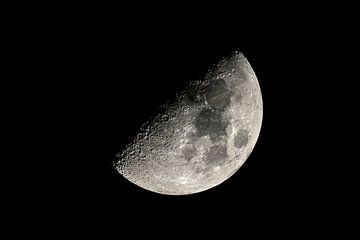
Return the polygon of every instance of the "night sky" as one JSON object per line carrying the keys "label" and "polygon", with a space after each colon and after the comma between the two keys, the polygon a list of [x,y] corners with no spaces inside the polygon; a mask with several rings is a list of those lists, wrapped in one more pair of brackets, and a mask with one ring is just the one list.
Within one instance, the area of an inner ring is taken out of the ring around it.
{"label": "night sky", "polygon": [[[42,173],[36,176],[36,183],[28,188],[29,195],[34,196],[34,191],[43,197],[33,201],[35,205],[50,211],[44,211],[44,219],[63,216],[67,224],[77,228],[87,229],[102,225],[107,232],[121,232],[132,226],[148,226],[156,232],[165,225],[183,232],[193,228],[216,230],[216,225],[236,229],[248,223],[298,229],[292,221],[305,217],[311,226],[316,226],[317,219],[330,214],[324,203],[333,185],[325,180],[327,175],[337,173],[326,170],[327,166],[333,165],[330,157],[324,155],[324,136],[328,136],[330,123],[319,119],[334,103],[321,95],[336,96],[326,88],[332,85],[326,75],[336,64],[320,30],[325,31],[323,25],[295,17],[289,20],[290,12],[281,18],[259,18],[255,16],[233,19],[214,16],[209,21],[200,17],[197,21],[187,18],[186,14],[175,20],[168,13],[165,17],[103,14],[99,17],[87,18],[80,17],[70,21],[57,20],[43,27],[31,28],[26,36],[29,41],[25,48],[40,59],[36,66],[41,69],[32,82],[25,84],[38,92],[25,90],[36,100],[23,103],[30,107],[28,116],[43,115],[30,126],[36,133],[40,127],[45,129],[44,144],[39,146],[46,154],[48,160],[37,169]],[[242,52],[251,65],[258,78],[263,98],[263,122],[259,138],[251,155],[237,173],[218,186],[197,194],[182,196],[167,196],[144,190],[123,178],[112,166],[115,155],[138,133],[139,127],[155,113],[160,105],[175,98],[175,94],[192,80],[199,78],[220,59],[229,55],[235,51]],[[37,73],[36,68],[29,68],[28,72]],[[44,186],[37,191],[35,186]]]}

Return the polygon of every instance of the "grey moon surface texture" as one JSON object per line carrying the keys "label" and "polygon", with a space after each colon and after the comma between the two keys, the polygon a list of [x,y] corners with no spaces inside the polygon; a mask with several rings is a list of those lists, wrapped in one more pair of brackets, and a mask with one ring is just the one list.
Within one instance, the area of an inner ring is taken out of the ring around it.
{"label": "grey moon surface texture", "polygon": [[117,156],[114,166],[119,173],[131,182],[142,188],[158,193],[170,195],[181,195],[197,193],[204,191],[220,184],[233,175],[245,162],[254,148],[260,132],[263,115],[263,105],[260,87],[256,76],[251,66],[242,53],[236,52],[229,57],[222,59],[199,80],[192,81],[187,88],[177,94],[176,100],[163,106],[158,114],[143,125],[138,134]]}

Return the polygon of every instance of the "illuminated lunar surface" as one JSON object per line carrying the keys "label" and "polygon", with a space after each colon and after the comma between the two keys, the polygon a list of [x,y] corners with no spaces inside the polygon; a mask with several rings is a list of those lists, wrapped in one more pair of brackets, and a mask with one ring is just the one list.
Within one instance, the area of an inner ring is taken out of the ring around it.
{"label": "illuminated lunar surface", "polygon": [[115,166],[116,170],[131,182],[145,189],[162,194],[175,195],[184,195],[204,191],[220,184],[234,174],[243,164],[249,156],[255,145],[260,131],[263,113],[263,107],[260,87],[255,74],[248,61],[241,53],[235,52],[231,57],[223,59],[205,74],[203,79],[191,82],[187,89],[177,95],[176,101],[164,105],[158,115],[144,124],[136,138],[126,146],[124,150],[117,155]]}

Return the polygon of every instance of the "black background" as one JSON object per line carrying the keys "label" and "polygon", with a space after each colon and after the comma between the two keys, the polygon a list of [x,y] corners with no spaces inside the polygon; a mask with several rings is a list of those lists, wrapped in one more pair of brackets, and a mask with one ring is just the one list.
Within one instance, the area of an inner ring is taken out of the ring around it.
{"label": "black background", "polygon": [[[269,226],[269,231],[281,231],[285,228],[295,232],[302,232],[304,228],[317,229],[319,223],[333,214],[326,203],[333,195],[334,181],[327,178],[331,174],[337,173],[328,169],[335,162],[322,150],[331,147],[325,144],[330,123],[320,119],[328,109],[328,95],[335,96],[327,89],[334,84],[327,74],[336,65],[333,60],[333,43],[336,21],[326,21],[318,17],[317,12],[307,12],[306,16],[289,10],[279,14],[261,15],[213,14],[208,18],[202,17],[197,11],[191,17],[183,12],[175,16],[167,10],[158,14],[152,11],[109,13],[101,11],[78,11],[70,15],[59,15],[50,21],[45,21],[49,16],[32,23],[22,22],[24,32],[18,43],[26,55],[24,61],[35,64],[27,70],[34,80],[23,84],[24,92],[31,88],[31,101],[23,103],[30,106],[29,115],[34,116],[34,120],[28,123],[44,143],[37,145],[47,160],[38,165],[40,174],[35,176],[36,182],[27,190],[34,200],[27,203],[35,214],[41,214],[47,226],[61,222],[65,228],[91,230],[114,234],[134,228],[133,235],[148,227],[154,233],[169,229],[180,233],[202,229],[229,229],[234,232],[249,224],[264,229]],[[127,181],[111,166],[115,155],[136,134],[140,125],[150,117],[162,103],[171,98],[190,81],[200,77],[221,58],[237,50],[243,53],[255,71],[261,87],[264,107],[263,123],[260,135],[252,154],[237,173],[222,184],[204,192],[185,196],[166,196],[144,190]],[[336,103],[332,102],[331,108],[336,108]]]}
{"label": "black background", "polygon": [[[188,219],[190,226],[205,220],[208,216],[215,222],[232,215],[244,221],[243,216],[254,218],[265,218],[269,222],[275,214],[281,218],[287,218],[302,213],[314,200],[310,195],[315,189],[310,176],[312,168],[311,139],[306,138],[308,116],[311,110],[304,99],[304,95],[310,95],[310,89],[297,96],[303,78],[308,78],[310,73],[301,68],[311,68],[301,61],[307,61],[301,56],[305,48],[292,40],[301,36],[294,36],[274,31],[259,33],[254,36],[240,28],[217,31],[218,26],[208,25],[189,28],[191,24],[183,27],[156,23],[143,26],[131,26],[131,29],[120,29],[114,34],[107,27],[96,34],[91,34],[87,31],[71,45],[71,50],[76,52],[69,55],[75,72],[80,75],[72,76],[72,71],[66,84],[71,90],[71,99],[75,101],[70,110],[74,117],[69,119],[76,137],[74,148],[79,155],[69,157],[77,167],[70,180],[64,179],[70,187],[69,203],[76,212],[80,208],[80,218],[85,216],[107,218],[121,218],[129,224],[127,217],[136,221],[152,222],[154,216],[159,216],[161,223],[169,221],[182,222],[178,219]],[[153,114],[157,107],[170,98],[189,81],[199,77],[223,56],[227,56],[237,49],[247,57],[258,77],[262,91],[264,104],[264,116],[263,125],[259,139],[254,151],[239,172],[219,186],[202,193],[188,196],[166,196],[146,191],[130,183],[114,170],[111,164],[115,154],[137,133],[139,126]],[[304,161],[311,165],[303,166]]]}

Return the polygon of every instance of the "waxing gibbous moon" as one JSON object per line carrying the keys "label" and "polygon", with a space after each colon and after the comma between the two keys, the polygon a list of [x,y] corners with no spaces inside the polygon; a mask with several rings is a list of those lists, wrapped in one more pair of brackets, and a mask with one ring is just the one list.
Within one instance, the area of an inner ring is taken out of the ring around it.
{"label": "waxing gibbous moon", "polygon": [[249,156],[255,145],[259,135],[263,114],[263,107],[260,87],[255,74],[249,63],[242,53],[236,52],[231,56],[223,59],[205,74],[202,79],[191,82],[187,88],[178,94],[174,102],[165,104],[156,116],[144,124],[135,139],[126,146],[122,152],[118,154],[114,166],[118,172],[131,182],[145,189],[162,194],[173,195],[181,195],[197,193],[204,191],[220,184],[234,174],[244,163]]}

